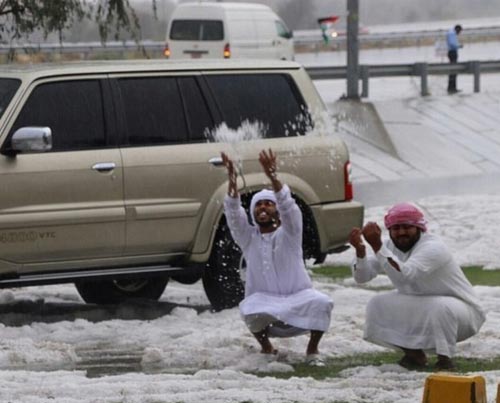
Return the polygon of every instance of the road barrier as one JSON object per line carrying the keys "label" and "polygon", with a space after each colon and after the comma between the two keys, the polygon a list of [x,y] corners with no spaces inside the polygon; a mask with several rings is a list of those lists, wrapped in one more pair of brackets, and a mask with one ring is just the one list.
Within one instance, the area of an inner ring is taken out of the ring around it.
{"label": "road barrier", "polygon": [[[86,55],[90,55],[98,52],[102,53],[117,52],[122,53],[139,51],[151,54],[162,54],[165,43],[162,41],[144,40],[139,43],[130,41],[112,41],[104,43],[98,42],[27,43],[23,44],[17,43],[6,44],[0,43],[0,54],[23,53],[79,53]],[[360,46],[374,47],[409,46],[418,46],[445,40],[447,29],[427,29],[425,30],[382,32],[360,32],[358,39]],[[329,39],[329,43],[325,45],[321,30],[306,30],[294,31],[294,42],[297,47],[310,46],[328,51],[340,48],[345,48],[347,37],[344,33]],[[500,34],[500,26],[496,25],[466,28],[462,31],[460,38],[467,42],[490,41],[498,41]]]}
{"label": "road barrier", "polygon": [[[473,88],[474,92],[480,92],[480,77],[481,73],[500,73],[500,61],[470,61],[453,64],[445,63],[425,63],[403,64],[371,65],[360,65],[358,75],[362,83],[362,90],[361,97],[369,97],[369,78],[379,77],[418,76],[421,81],[420,92],[422,96],[429,95],[428,84],[428,75],[468,74],[473,75]],[[334,79],[347,79],[347,66],[322,67],[317,66],[305,68],[313,80]]]}
{"label": "road barrier", "polygon": [[[381,77],[414,76],[420,77],[421,83],[421,88],[420,92],[422,96],[429,95],[428,84],[428,75],[472,74],[474,92],[480,92],[480,74],[485,73],[500,73],[500,60],[493,61],[471,61],[454,64],[444,63],[387,64],[383,65],[360,65],[358,75],[362,83],[362,90],[361,97],[369,97],[369,78]],[[43,54],[54,55],[77,54],[82,56],[79,58],[87,59],[100,53],[118,53],[123,59],[131,52],[139,53],[141,57],[148,58],[162,57],[164,42],[143,41],[139,44],[130,40],[124,42],[109,42],[104,45],[100,42],[48,44],[6,45],[0,44],[0,55],[24,54],[29,55]],[[347,66],[341,66],[323,67],[316,66],[305,68],[313,80],[332,79],[347,79]]]}

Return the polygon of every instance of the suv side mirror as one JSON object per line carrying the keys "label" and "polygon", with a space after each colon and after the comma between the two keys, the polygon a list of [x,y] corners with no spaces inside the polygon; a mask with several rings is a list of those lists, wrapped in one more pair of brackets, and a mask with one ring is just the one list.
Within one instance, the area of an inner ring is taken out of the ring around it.
{"label": "suv side mirror", "polygon": [[52,149],[52,133],[50,127],[23,127],[15,131],[12,137],[10,147],[1,153],[11,156],[15,156],[19,153],[32,152],[45,152]]}

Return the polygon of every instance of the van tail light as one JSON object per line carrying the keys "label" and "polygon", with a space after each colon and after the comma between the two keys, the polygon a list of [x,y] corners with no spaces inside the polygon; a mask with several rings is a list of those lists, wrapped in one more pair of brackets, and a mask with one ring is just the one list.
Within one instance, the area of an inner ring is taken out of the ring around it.
{"label": "van tail light", "polygon": [[224,47],[223,54],[223,55],[225,59],[229,59],[231,56],[230,44],[228,43],[226,43]]}
{"label": "van tail light", "polygon": [[351,176],[352,174],[351,164],[348,160],[344,165],[344,184],[345,196],[345,200],[352,200],[353,198],[353,188]]}
{"label": "van tail light", "polygon": [[164,48],[163,53],[166,58],[170,58],[171,54],[171,51],[170,51],[168,43],[166,43]]}

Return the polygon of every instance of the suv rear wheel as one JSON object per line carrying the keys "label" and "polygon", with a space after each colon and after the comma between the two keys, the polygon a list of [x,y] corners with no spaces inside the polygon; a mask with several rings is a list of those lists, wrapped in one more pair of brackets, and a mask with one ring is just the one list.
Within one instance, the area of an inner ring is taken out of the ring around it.
{"label": "suv rear wheel", "polygon": [[241,276],[245,267],[241,251],[232,238],[229,230],[224,220],[217,231],[211,255],[207,264],[202,278],[204,289],[213,309],[217,311],[230,308],[237,306],[244,296],[244,287]]}
{"label": "suv rear wheel", "polygon": [[115,304],[138,298],[145,299],[158,300],[164,292],[169,279],[168,277],[147,277],[149,278],[106,280],[81,281],[74,283],[81,297],[86,303],[107,304]]}

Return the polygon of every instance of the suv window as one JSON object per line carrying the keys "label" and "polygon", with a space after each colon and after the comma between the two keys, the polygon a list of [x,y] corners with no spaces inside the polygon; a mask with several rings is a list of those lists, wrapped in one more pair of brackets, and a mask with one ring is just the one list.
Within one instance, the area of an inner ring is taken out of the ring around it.
{"label": "suv window", "polygon": [[100,82],[96,80],[77,81],[56,82],[41,84],[34,89],[21,111],[11,130],[9,137],[19,128],[29,126],[48,126],[52,131],[53,151],[79,150],[97,148],[106,146],[105,122]]}
{"label": "suv window", "polygon": [[265,137],[281,137],[291,135],[301,135],[305,134],[310,125],[310,118],[306,106],[295,85],[289,77],[283,74],[243,74],[231,75],[207,75],[207,81],[219,108],[224,122],[232,129],[237,129],[246,120],[263,124],[266,128]]}
{"label": "suv window", "polygon": [[2,116],[5,110],[21,83],[21,80],[11,79],[0,79],[0,117]]}
{"label": "suv window", "polygon": [[224,38],[223,26],[222,21],[218,20],[174,20],[170,32],[170,39],[175,40],[204,41],[214,41],[223,40]]}
{"label": "suv window", "polygon": [[118,83],[121,93],[127,127],[128,145],[176,144],[194,141],[206,141],[204,134],[206,128],[210,129],[213,125],[208,109],[194,77],[151,77],[147,78],[129,78],[119,79]]}
{"label": "suv window", "polygon": [[196,80],[192,77],[183,77],[178,79],[179,86],[184,106],[187,119],[190,139],[192,141],[206,141],[208,132],[214,128],[214,122],[208,108],[205,98],[200,89]]}

